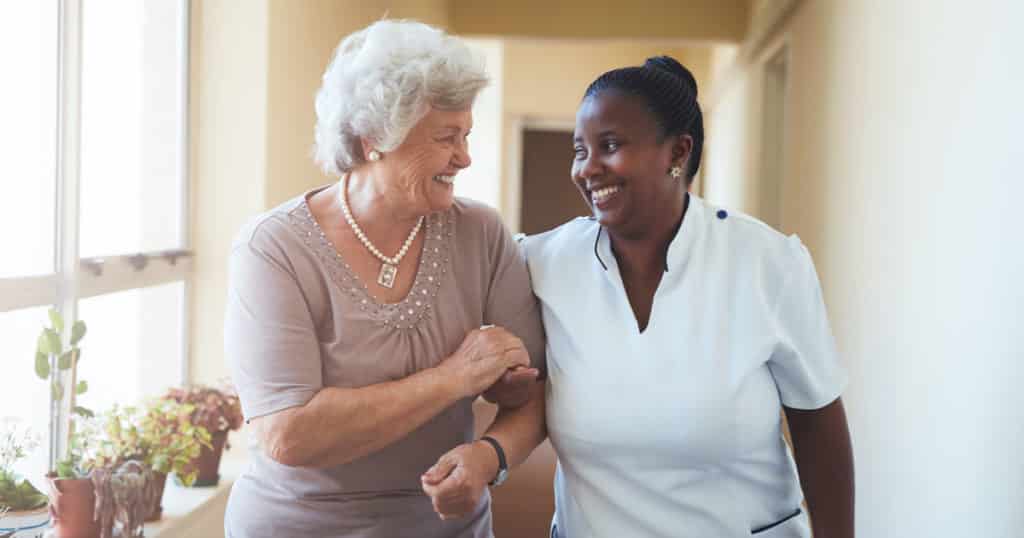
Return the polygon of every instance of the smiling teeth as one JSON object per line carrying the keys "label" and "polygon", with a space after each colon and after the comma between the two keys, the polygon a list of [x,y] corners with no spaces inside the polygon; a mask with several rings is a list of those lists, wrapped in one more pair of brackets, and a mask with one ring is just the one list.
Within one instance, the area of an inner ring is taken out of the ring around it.
{"label": "smiling teeth", "polygon": [[614,194],[620,191],[622,187],[616,186],[610,186],[592,192],[592,200],[595,202],[600,202],[605,200]]}
{"label": "smiling teeth", "polygon": [[453,184],[454,182],[455,176],[451,175],[439,175],[434,177],[434,180],[444,183],[449,184]]}

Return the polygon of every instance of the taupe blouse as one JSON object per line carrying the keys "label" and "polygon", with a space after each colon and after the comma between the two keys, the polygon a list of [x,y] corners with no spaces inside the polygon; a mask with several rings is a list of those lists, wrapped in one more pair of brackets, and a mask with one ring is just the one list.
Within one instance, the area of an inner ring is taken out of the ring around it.
{"label": "taupe blouse", "polygon": [[[225,331],[225,353],[247,419],[306,404],[323,387],[355,388],[400,379],[437,364],[457,349],[467,333],[483,324],[501,325],[524,340],[534,366],[544,368],[544,339],[538,307],[530,287],[527,269],[518,247],[493,209],[474,201],[458,199],[449,210],[428,216],[425,226],[426,237],[415,282],[408,296],[398,304],[380,304],[347,266],[344,252],[338,252],[319,228],[306,203],[311,191],[257,217],[242,230],[232,247]],[[457,403],[403,439],[357,461],[327,469],[285,467],[266,457],[255,443],[250,446],[250,466],[233,486],[224,525],[232,538],[285,537],[393,538],[406,536],[476,538],[491,537],[490,498],[485,498],[473,516],[458,520],[440,521],[420,486],[420,476],[446,451],[474,438],[471,398]]]}

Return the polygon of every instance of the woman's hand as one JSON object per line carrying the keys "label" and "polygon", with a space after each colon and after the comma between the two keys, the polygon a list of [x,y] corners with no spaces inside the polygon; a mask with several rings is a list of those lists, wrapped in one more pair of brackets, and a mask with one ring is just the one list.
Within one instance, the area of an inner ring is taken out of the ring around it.
{"label": "woman's hand", "polygon": [[460,397],[473,397],[479,395],[497,382],[508,370],[518,367],[525,367],[529,370],[529,356],[521,340],[502,328],[490,326],[471,331],[454,354],[447,358],[438,366],[444,373],[448,379],[452,380]]}
{"label": "woman's hand", "polygon": [[460,445],[443,455],[421,478],[422,488],[431,499],[435,510],[442,519],[457,518],[472,514],[478,505],[488,484],[497,474],[499,465],[497,455],[493,447],[486,443],[478,441],[477,442]]}
{"label": "woman's hand", "polygon": [[490,402],[506,408],[518,408],[527,402],[530,396],[530,388],[532,384],[537,382],[540,373],[539,369],[519,366],[505,372],[498,381],[483,393],[484,398]]}

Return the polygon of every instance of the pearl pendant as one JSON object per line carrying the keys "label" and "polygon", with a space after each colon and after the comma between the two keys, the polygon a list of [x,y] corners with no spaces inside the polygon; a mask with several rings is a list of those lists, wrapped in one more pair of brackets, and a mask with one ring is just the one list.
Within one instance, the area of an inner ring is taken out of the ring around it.
{"label": "pearl pendant", "polygon": [[392,264],[384,263],[382,265],[379,273],[377,282],[382,286],[388,288],[393,288],[397,275],[398,267]]}

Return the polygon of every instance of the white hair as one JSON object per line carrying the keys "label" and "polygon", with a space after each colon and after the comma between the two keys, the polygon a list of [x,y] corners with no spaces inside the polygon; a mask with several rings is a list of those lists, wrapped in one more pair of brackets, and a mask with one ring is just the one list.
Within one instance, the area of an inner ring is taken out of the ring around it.
{"label": "white hair", "polygon": [[413,21],[381,20],[343,39],[323,76],[323,83],[316,96],[315,107],[317,116],[314,157],[325,173],[335,176],[345,173],[364,161],[360,137],[371,141],[376,149],[385,152],[395,149],[403,142],[411,129],[431,108],[460,109],[471,106],[477,94],[488,82],[482,55],[474,52],[462,41],[428,25]]}

